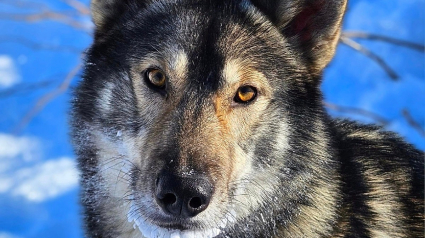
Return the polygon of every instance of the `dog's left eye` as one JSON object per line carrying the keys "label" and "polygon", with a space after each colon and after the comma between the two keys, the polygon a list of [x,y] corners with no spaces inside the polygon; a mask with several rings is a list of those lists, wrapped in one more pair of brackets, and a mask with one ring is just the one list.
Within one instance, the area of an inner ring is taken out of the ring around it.
{"label": "dog's left eye", "polygon": [[234,100],[239,103],[248,103],[252,101],[256,98],[257,94],[257,91],[254,87],[246,85],[247,86],[243,86],[238,89],[236,94]]}

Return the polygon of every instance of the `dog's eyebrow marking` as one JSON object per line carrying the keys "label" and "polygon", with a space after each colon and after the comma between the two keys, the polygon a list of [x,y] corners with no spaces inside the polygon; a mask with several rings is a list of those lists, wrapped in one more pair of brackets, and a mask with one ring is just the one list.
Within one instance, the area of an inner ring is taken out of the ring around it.
{"label": "dog's eyebrow marking", "polygon": [[270,86],[265,75],[261,72],[251,67],[246,63],[240,60],[231,59],[226,62],[222,71],[222,75],[225,80],[226,84],[233,85],[238,85],[240,86],[246,83],[250,84],[253,83],[258,87],[262,85],[264,86],[263,89],[270,93]]}
{"label": "dog's eyebrow marking", "polygon": [[105,86],[101,91],[102,92],[97,100],[97,104],[103,114],[106,115],[111,111],[111,101],[113,97],[113,90],[115,86],[112,82],[108,82]]}
{"label": "dog's eyebrow marking", "polygon": [[234,84],[240,82],[241,78],[240,77],[240,71],[242,67],[241,66],[240,62],[237,60],[230,60],[226,62],[222,72],[223,77],[226,81],[226,82],[230,84]]}
{"label": "dog's eyebrow marking", "polygon": [[174,57],[171,60],[171,67],[175,72],[176,76],[180,79],[182,79],[187,75],[188,59],[187,55],[184,51],[180,50],[174,53]]}

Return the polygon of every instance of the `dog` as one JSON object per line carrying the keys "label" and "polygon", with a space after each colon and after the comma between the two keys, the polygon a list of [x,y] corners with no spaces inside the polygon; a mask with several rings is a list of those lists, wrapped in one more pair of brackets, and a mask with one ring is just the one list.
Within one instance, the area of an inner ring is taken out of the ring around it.
{"label": "dog", "polygon": [[423,237],[424,223],[424,154],[392,133],[372,125],[361,125],[355,122],[330,118],[323,107],[320,86],[322,72],[333,56],[339,37],[347,0],[92,0],[91,6],[95,25],[94,43],[87,52],[83,78],[76,90],[71,112],[71,134],[81,173],[81,198],[86,237],[159,237],[235,237]]}

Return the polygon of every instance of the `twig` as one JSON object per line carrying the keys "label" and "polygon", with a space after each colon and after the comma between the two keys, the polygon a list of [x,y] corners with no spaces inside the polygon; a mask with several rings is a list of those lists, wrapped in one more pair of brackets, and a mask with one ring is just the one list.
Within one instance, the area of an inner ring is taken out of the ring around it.
{"label": "twig", "polygon": [[55,80],[47,80],[43,81],[30,84],[22,83],[15,86],[11,88],[9,88],[5,90],[0,90],[0,98],[6,98],[15,95],[23,93],[32,92],[38,89],[47,87],[55,82]]}
{"label": "twig", "polygon": [[13,134],[19,134],[27,125],[32,119],[32,118],[40,112],[48,103],[68,89],[71,82],[82,68],[82,64],[80,63],[70,71],[64,79],[61,84],[58,88],[45,95],[39,99],[36,103],[13,130]]}
{"label": "twig", "polygon": [[90,15],[90,10],[87,6],[80,2],[76,0],[61,0],[76,10],[83,15]]}
{"label": "twig", "polygon": [[406,120],[410,126],[414,128],[416,130],[424,137],[425,137],[425,129],[416,121],[414,119],[411,114],[407,109],[403,109],[402,112],[403,115]]}
{"label": "twig", "polygon": [[338,105],[326,102],[323,102],[324,106],[331,110],[337,111],[339,112],[355,114],[370,118],[384,126],[388,125],[389,123],[389,121],[381,116],[373,112],[368,111],[363,109],[358,108],[348,107]]}
{"label": "twig", "polygon": [[65,77],[68,73],[69,72],[64,72],[66,73],[58,73],[48,77],[45,79],[38,82],[30,83],[21,83],[12,87],[13,88],[8,88],[1,90],[0,91],[0,98],[5,98],[16,95],[24,93],[28,93],[33,92],[38,89],[49,87],[58,81],[58,79]]}
{"label": "twig", "polygon": [[0,0],[0,3],[9,5],[20,8],[30,8],[38,10],[43,9],[47,9],[47,5],[43,3],[33,2],[24,1],[18,0]]}
{"label": "twig", "polygon": [[80,53],[84,50],[69,46],[59,46],[42,44],[34,42],[28,39],[16,36],[0,36],[0,43],[5,42],[15,43],[23,45],[35,50],[44,50],[61,51],[77,53]]}
{"label": "twig", "polygon": [[63,23],[71,26],[78,29],[87,29],[87,27],[81,23],[71,18],[71,16],[65,13],[61,13],[55,12],[49,10],[45,10],[43,11],[38,13],[28,14],[17,14],[1,13],[0,15],[0,19],[31,22],[36,22],[44,20],[51,20]]}
{"label": "twig", "polygon": [[396,80],[398,79],[398,76],[393,69],[389,66],[387,64],[384,60],[363,46],[347,37],[341,36],[340,41],[344,44],[348,46],[370,58],[379,64],[386,72],[390,77],[391,79]]}
{"label": "twig", "polygon": [[347,38],[359,38],[371,40],[375,40],[382,41],[396,45],[405,47],[413,49],[418,51],[425,52],[425,46],[423,45],[408,41],[398,39],[386,36],[368,33],[364,32],[356,31],[347,31],[342,33],[342,37]]}

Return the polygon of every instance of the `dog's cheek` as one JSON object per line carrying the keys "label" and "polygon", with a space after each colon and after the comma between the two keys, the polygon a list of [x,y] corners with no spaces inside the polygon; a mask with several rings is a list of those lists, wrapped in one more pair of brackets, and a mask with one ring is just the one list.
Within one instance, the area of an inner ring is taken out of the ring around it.
{"label": "dog's cheek", "polygon": [[230,160],[232,170],[230,173],[230,178],[231,184],[238,181],[253,172],[253,165],[255,154],[255,144],[258,140],[258,130],[262,128],[261,123],[266,111],[268,100],[260,98],[251,105],[235,108],[228,113],[227,118],[229,138],[232,138],[233,148]]}
{"label": "dog's cheek", "polygon": [[228,117],[230,132],[235,139],[237,140],[239,145],[243,145],[252,141],[255,136],[255,129],[260,125],[266,109],[268,104],[268,98],[259,98],[250,105],[235,108],[229,113]]}

